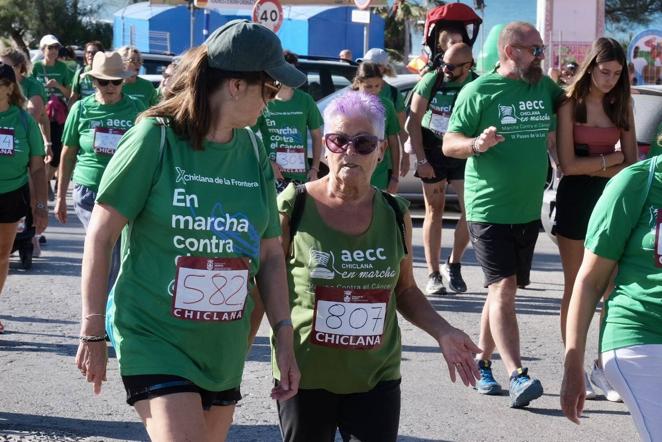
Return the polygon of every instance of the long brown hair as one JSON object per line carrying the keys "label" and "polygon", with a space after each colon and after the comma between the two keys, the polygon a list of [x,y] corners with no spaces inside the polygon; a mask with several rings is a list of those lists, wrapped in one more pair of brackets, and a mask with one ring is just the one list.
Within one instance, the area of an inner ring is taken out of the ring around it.
{"label": "long brown hair", "polygon": [[172,79],[171,91],[165,100],[142,113],[139,120],[145,117],[163,117],[168,119],[170,126],[177,135],[190,141],[194,150],[202,150],[204,140],[210,129],[214,116],[211,109],[210,97],[222,86],[224,82],[232,78],[245,80],[249,84],[259,84],[265,81],[267,75],[262,72],[243,72],[227,71],[209,67],[207,47],[203,45],[187,52],[182,58]]}
{"label": "long brown hair", "polygon": [[361,82],[371,78],[378,78],[382,79],[383,77],[382,71],[380,69],[379,65],[369,62],[362,62],[358,67],[355,76],[351,85],[351,90],[359,90],[359,86]]}
{"label": "long brown hair", "polygon": [[626,57],[623,49],[617,41],[611,38],[601,37],[594,42],[589,53],[580,66],[578,71],[567,91],[567,96],[575,101],[574,117],[576,122],[584,123],[588,120],[585,100],[590,90],[591,84],[591,73],[593,69],[597,69],[597,64],[614,61],[622,65],[622,69],[617,84],[603,97],[603,107],[605,112],[614,125],[620,129],[629,130],[629,109],[631,98]]}

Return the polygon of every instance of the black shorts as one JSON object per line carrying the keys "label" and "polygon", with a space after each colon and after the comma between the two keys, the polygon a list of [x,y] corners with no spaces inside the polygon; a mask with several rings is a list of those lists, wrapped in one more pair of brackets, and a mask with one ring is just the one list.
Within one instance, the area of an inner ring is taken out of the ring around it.
{"label": "black shorts", "polygon": [[588,224],[591,214],[609,179],[604,177],[595,177],[584,175],[574,175],[572,176],[564,176],[559,183],[556,195],[555,218],[552,233],[574,240],[585,240]]}
{"label": "black shorts", "polygon": [[443,154],[442,147],[442,140],[438,139],[432,132],[422,127],[422,132],[424,151],[426,159],[433,169],[435,174],[435,178],[421,178],[415,172],[415,176],[419,177],[423,183],[437,183],[446,180],[450,181],[459,180],[464,180],[464,172],[466,163],[465,159],[452,158]]}
{"label": "black shorts", "polygon": [[400,379],[379,382],[372,390],[363,393],[337,394],[321,389],[299,389],[298,394],[292,398],[285,401],[278,401],[278,410],[282,437],[284,442],[333,442],[338,428],[344,441],[381,442],[396,441],[398,433],[401,400]]}
{"label": "black shorts", "polygon": [[30,196],[29,185],[25,183],[25,185],[15,190],[5,193],[0,193],[0,223],[14,223],[20,220],[22,217],[27,216],[30,211]]}
{"label": "black shorts", "polygon": [[468,222],[468,228],[472,244],[477,260],[481,266],[485,277],[484,288],[510,276],[516,275],[518,287],[524,287],[530,283],[530,271],[536,242],[539,230],[539,219],[528,223],[520,224],[493,224],[477,222]]}
{"label": "black shorts", "polygon": [[64,125],[61,125],[51,120],[50,125],[51,142],[52,144],[51,148],[53,156],[51,162],[48,164],[56,169],[59,166],[62,149],[62,140]]}
{"label": "black shorts", "polygon": [[127,395],[127,403],[132,406],[138,401],[163,396],[170,394],[186,392],[199,393],[201,397],[203,410],[207,410],[214,406],[222,406],[235,405],[242,397],[239,387],[217,392],[206,390],[196,385],[187,379],[173,375],[144,375],[122,376],[123,381]]}

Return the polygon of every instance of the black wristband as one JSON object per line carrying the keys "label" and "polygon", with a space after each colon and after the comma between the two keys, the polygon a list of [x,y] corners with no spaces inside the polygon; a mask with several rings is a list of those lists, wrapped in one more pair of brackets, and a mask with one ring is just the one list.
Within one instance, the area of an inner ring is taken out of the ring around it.
{"label": "black wristband", "polygon": [[288,326],[293,327],[293,325],[291,319],[283,319],[279,321],[273,326],[273,332],[275,336],[278,333],[279,329],[283,327],[284,326]]}

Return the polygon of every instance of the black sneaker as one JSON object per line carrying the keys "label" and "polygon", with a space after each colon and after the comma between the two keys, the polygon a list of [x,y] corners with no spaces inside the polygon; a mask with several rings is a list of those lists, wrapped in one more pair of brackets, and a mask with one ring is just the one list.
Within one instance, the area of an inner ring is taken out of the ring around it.
{"label": "black sneaker", "polygon": [[448,294],[443,284],[443,280],[441,274],[438,272],[434,272],[429,275],[428,281],[426,285],[426,293],[429,295],[443,295]]}
{"label": "black sneaker", "polygon": [[447,262],[442,265],[441,269],[441,273],[443,277],[447,279],[449,288],[453,291],[457,293],[463,293],[467,291],[467,287],[465,282],[462,277],[461,272],[461,263],[451,263]]}
{"label": "black sneaker", "polygon": [[42,244],[42,245],[47,243],[46,237],[44,235],[40,235],[39,238],[39,243]]}

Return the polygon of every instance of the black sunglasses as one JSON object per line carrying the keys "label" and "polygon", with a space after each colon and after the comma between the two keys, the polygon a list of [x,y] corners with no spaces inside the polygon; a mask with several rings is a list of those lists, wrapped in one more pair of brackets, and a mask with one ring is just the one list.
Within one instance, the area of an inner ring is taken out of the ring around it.
{"label": "black sunglasses", "polygon": [[95,78],[99,86],[103,87],[107,86],[111,83],[116,86],[122,85],[123,81],[122,79],[112,80],[101,79]]}
{"label": "black sunglasses", "polygon": [[350,144],[353,145],[355,151],[362,155],[367,155],[373,152],[378,147],[379,141],[379,137],[372,135],[358,135],[353,137],[340,133],[329,133],[324,135],[324,141],[327,148],[334,153],[343,153],[347,151]]}
{"label": "black sunglasses", "polygon": [[468,64],[472,62],[470,61],[457,64],[447,63],[443,62],[441,64],[442,68],[446,68],[450,71],[453,71],[458,68]]}

